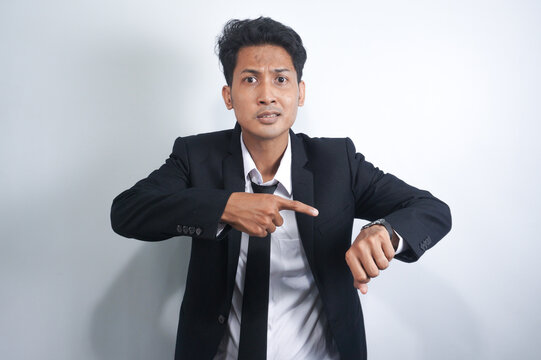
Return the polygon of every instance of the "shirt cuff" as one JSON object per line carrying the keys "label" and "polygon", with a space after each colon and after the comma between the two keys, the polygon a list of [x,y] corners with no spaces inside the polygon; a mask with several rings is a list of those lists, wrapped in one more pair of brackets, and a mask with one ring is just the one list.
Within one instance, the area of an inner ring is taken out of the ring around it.
{"label": "shirt cuff", "polygon": [[409,247],[407,243],[403,241],[403,239],[400,234],[398,234],[395,230],[395,234],[398,236],[399,240],[397,248],[395,251],[395,256],[400,253],[405,251],[409,249]]}
{"label": "shirt cuff", "polygon": [[225,223],[219,222],[218,224],[216,236],[217,238],[220,234],[225,228],[227,224]]}

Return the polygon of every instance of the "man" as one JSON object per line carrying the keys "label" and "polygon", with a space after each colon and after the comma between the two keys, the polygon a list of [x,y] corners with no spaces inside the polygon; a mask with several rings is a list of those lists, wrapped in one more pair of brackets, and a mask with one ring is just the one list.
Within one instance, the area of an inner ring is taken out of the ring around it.
{"label": "man", "polygon": [[[152,241],[183,235],[192,236],[192,250],[184,298],[181,306],[175,359],[367,359],[363,319],[357,289],[366,294],[366,284],[388,266],[393,257],[409,262],[415,261],[451,229],[450,208],[429,193],[415,188],[376,168],[356,152],[351,140],[311,138],[291,131],[299,107],[305,102],[305,85],[301,78],[306,55],[301,39],[292,29],[267,17],[253,20],[230,20],[217,43],[227,85],[221,91],[226,107],[235,111],[237,123],[234,129],[176,139],[171,157],[160,168],[118,196],[113,202],[111,217],[113,229],[123,236]],[[353,218],[362,218],[371,221],[350,244]]]}

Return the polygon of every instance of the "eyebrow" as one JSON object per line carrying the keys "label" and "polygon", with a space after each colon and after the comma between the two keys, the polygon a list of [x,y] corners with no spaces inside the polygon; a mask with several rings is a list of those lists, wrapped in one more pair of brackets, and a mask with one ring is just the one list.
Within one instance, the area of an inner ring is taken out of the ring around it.
{"label": "eyebrow", "polygon": [[[241,74],[246,73],[256,74],[256,75],[261,73],[260,71],[253,69],[245,69],[241,71]],[[278,73],[291,72],[291,70],[287,68],[279,68],[277,69],[273,69],[273,72]]]}

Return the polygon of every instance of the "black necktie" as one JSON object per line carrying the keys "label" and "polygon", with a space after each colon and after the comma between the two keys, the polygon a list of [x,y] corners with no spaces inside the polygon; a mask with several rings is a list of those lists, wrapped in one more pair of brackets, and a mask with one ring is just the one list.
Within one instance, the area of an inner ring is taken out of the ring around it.
{"label": "black necktie", "polygon": [[[270,234],[262,238],[250,236],[248,249],[243,297],[240,338],[238,360],[258,359],[266,359],[268,306],[269,286],[270,252]],[[260,193],[273,194],[277,185],[266,186],[258,185],[252,182],[252,188],[255,193]]]}

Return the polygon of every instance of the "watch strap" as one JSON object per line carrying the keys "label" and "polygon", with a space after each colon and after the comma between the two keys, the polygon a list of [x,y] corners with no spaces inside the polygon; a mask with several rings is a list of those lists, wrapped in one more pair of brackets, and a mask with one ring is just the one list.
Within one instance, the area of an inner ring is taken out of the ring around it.
{"label": "watch strap", "polygon": [[382,218],[377,220],[376,220],[365,225],[360,229],[363,230],[372,226],[377,225],[381,225],[385,227],[388,233],[391,240],[392,242],[394,232],[390,223],[384,219]]}

